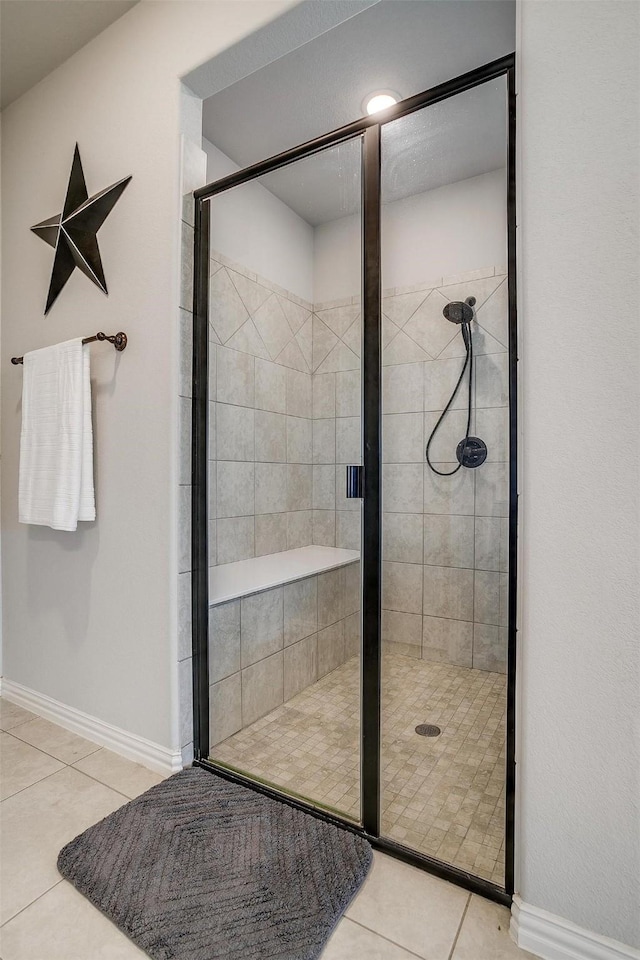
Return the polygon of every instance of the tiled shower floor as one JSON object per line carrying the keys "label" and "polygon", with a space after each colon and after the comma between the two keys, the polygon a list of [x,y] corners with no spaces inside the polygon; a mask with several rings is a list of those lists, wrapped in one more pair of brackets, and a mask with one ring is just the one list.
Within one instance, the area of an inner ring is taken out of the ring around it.
{"label": "tiled shower floor", "polygon": [[[506,678],[499,674],[385,653],[383,663],[382,746],[382,834],[501,885],[504,873],[504,799]],[[215,747],[212,758],[321,805],[359,819],[359,760],[360,664],[355,657],[261,719]],[[434,740],[416,735],[415,725],[426,722],[441,726],[442,734]]]}

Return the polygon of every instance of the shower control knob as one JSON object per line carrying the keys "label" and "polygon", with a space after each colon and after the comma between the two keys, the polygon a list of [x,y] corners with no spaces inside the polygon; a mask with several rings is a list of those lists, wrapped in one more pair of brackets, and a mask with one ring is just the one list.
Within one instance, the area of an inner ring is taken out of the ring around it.
{"label": "shower control knob", "polygon": [[487,447],[482,439],[475,437],[469,437],[460,441],[456,450],[457,461],[463,466],[469,468],[475,468],[480,466],[486,460],[487,454]]}

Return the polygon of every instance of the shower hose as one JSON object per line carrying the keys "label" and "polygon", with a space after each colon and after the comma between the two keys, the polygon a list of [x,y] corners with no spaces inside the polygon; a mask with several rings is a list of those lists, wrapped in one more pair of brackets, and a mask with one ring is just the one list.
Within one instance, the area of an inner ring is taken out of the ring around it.
{"label": "shower hose", "polygon": [[[470,433],[472,410],[473,349],[472,342],[471,327],[469,321],[462,321],[461,326],[461,332],[466,350],[466,355],[460,375],[449,400],[433,429],[427,443],[425,453],[427,462],[431,470],[439,476],[451,476],[458,472],[462,466],[467,443]],[[463,380],[467,368],[469,368],[467,415],[466,431],[459,464],[451,471],[442,471],[436,468],[430,459],[430,448],[436,434],[453,403]]]}

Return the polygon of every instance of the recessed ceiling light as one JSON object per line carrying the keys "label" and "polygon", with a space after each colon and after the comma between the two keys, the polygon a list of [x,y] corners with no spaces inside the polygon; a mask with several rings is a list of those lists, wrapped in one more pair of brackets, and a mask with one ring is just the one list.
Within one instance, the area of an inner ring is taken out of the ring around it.
{"label": "recessed ceiling light", "polygon": [[366,97],[363,103],[363,107],[366,113],[370,115],[389,108],[400,100],[400,96],[389,90],[379,91]]}

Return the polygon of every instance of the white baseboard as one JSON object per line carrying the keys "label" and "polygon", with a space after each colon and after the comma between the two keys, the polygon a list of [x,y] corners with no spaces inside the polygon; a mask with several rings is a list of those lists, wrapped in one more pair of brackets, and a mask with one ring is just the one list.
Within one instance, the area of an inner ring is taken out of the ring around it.
{"label": "white baseboard", "polygon": [[167,775],[177,772],[183,768],[181,750],[174,751],[101,720],[6,678],[1,678],[0,692],[3,698],[24,708],[122,756],[160,773]]}
{"label": "white baseboard", "polygon": [[519,896],[514,896],[512,905],[510,929],[511,936],[519,947],[545,960],[640,960],[640,950],[582,928],[558,916],[526,903]]}

